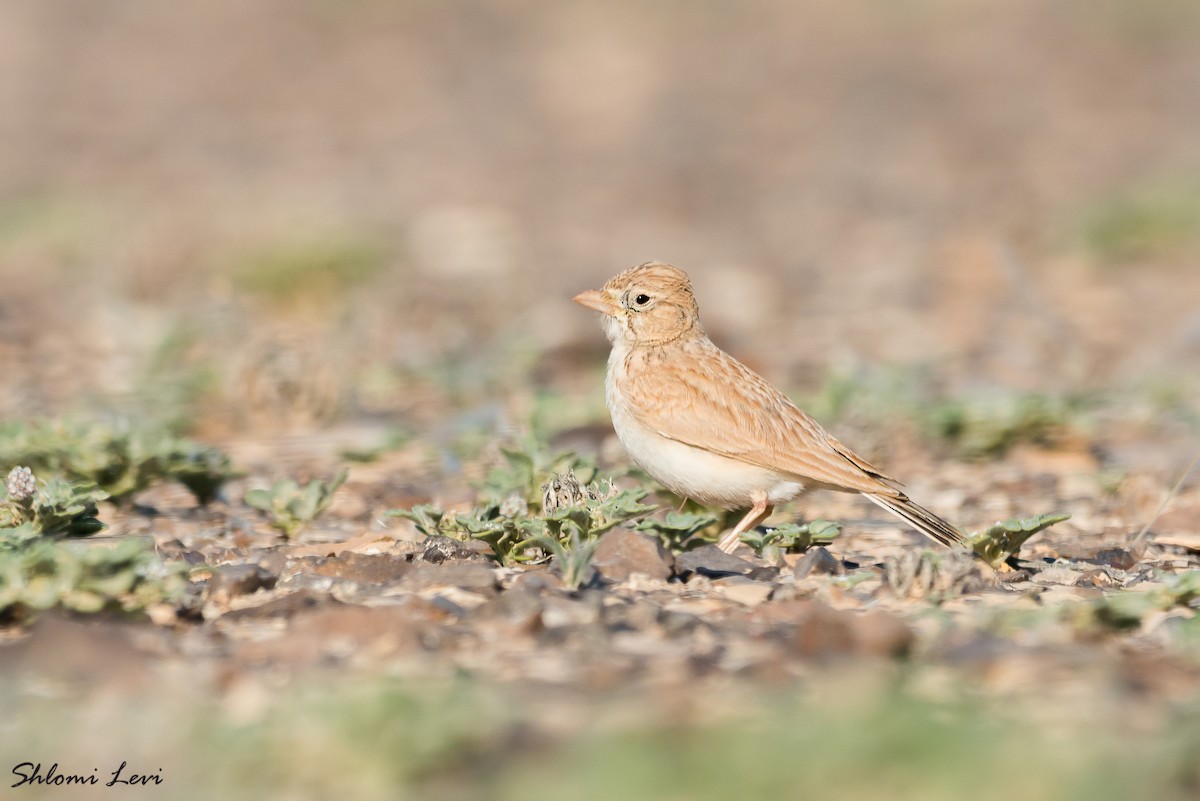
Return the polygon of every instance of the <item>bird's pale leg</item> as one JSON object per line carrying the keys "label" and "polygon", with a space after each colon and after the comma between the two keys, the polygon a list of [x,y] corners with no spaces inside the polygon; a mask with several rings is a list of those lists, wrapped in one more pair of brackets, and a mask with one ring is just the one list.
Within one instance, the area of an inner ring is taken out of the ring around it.
{"label": "bird's pale leg", "polygon": [[764,493],[753,497],[753,506],[737,525],[719,541],[718,546],[720,550],[726,553],[733,553],[740,541],[740,535],[758,525],[772,513],[773,509]]}

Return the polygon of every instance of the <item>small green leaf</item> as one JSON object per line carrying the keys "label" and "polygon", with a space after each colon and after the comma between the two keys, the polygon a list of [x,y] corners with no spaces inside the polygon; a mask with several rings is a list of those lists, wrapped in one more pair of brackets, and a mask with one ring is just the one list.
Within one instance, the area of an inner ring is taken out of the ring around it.
{"label": "small green leaf", "polygon": [[302,487],[290,478],[277,481],[270,490],[254,489],[247,491],[244,500],[250,506],[266,513],[272,525],[289,538],[315,519],[328,508],[336,491],[348,477],[348,470],[344,469],[328,482],[315,480]]}
{"label": "small green leaf", "polygon": [[836,522],[819,519],[802,524],[786,524],[760,532],[756,530],[741,534],[741,541],[749,546],[760,556],[769,553],[773,555],[784,553],[801,553],[817,544],[828,544],[841,533],[841,526]]}
{"label": "small green leaf", "polygon": [[244,498],[245,503],[250,506],[265,511],[270,511],[272,507],[272,495],[270,491],[262,489],[251,489],[246,492]]}
{"label": "small green leaf", "polygon": [[1015,518],[998,522],[983,530],[972,533],[968,538],[974,552],[989,564],[997,565],[1016,553],[1029,538],[1047,528],[1070,518],[1070,514],[1054,513],[1039,515],[1024,519]]}

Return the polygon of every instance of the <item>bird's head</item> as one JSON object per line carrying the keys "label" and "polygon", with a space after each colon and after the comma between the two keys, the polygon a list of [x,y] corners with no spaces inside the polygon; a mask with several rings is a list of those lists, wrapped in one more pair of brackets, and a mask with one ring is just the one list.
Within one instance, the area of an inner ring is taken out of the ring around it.
{"label": "bird's head", "polygon": [[687,273],[672,265],[656,262],[649,262],[625,271],[609,280],[602,289],[584,291],[573,298],[575,302],[602,313],[604,329],[611,343],[629,346],[664,344],[701,330],[698,309]]}

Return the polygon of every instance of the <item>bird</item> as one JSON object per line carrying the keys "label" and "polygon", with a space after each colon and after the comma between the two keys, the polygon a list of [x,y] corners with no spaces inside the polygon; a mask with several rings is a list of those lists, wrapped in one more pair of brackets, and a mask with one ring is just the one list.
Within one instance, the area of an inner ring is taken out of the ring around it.
{"label": "bird", "polygon": [[856,492],[908,522],[915,529],[947,547],[969,546],[966,536],[952,524],[908,498],[902,484],[850,450],[772,384],[712,342],[701,325],[698,306],[688,274],[674,265],[651,261],[629,269],[608,280],[601,289],[580,292],[573,302],[601,313],[602,327],[611,344],[605,383],[606,402],[616,434],[632,460],[672,493],[707,506],[749,510],[734,527],[717,542],[721,551],[732,554],[744,533],[768,519],[776,505],[792,500],[808,489]]}

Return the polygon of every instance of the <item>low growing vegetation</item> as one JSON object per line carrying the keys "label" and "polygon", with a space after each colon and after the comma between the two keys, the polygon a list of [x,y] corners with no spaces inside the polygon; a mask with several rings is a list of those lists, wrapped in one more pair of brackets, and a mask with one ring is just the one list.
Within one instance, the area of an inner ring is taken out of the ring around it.
{"label": "low growing vegetation", "polygon": [[130,539],[104,545],[74,542],[104,529],[96,505],[108,496],[93,485],[72,482],[58,477],[40,482],[29,468],[20,466],[10,470],[5,483],[6,497],[0,505],[0,619],[29,620],[33,614],[56,607],[86,613],[108,610],[142,612],[155,605],[176,603],[182,596],[186,581],[181,567],[165,565],[148,539]]}
{"label": "low growing vegetation", "polygon": [[[488,544],[496,561],[505,566],[546,560],[552,554],[565,571],[569,561],[576,587],[599,536],[618,525],[629,524],[635,530],[655,535],[670,550],[678,552],[703,544],[720,532],[726,517],[707,511],[671,511],[657,515],[658,506],[641,503],[653,490],[651,483],[620,490],[609,481],[595,481],[598,472],[594,462],[567,452],[551,454],[534,440],[528,438],[522,447],[501,449],[506,463],[493,469],[478,489],[479,504],[465,512],[449,513],[431,504],[394,510],[388,514],[410,520],[425,536],[446,536],[460,540],[480,540]],[[753,530],[743,534],[740,540],[771,566],[782,564],[784,553],[801,553],[814,546],[830,544],[842,530],[834,521],[816,520]],[[1070,515],[1040,515],[1032,518],[1001,521],[969,536],[975,553],[989,564],[998,565],[1016,553],[1031,536],[1067,519]],[[252,505],[266,504],[265,496],[256,496]]]}
{"label": "low growing vegetation", "polygon": [[92,613],[107,611],[142,614],[160,605],[170,610],[182,600],[187,585],[186,572],[180,565],[167,565],[158,557],[151,543],[144,540],[126,540],[116,544],[90,544],[34,539],[19,547],[0,551],[0,619],[27,621],[35,614],[57,607],[73,612]]}
{"label": "low growing vegetation", "polygon": [[405,510],[394,510],[391,514],[411,520],[427,536],[442,535],[460,539],[476,539],[488,543],[495,558],[503,566],[543,560],[551,553],[562,555],[568,550],[580,554],[591,551],[584,543],[593,542],[603,533],[619,525],[650,513],[657,507],[641,504],[648,491],[641,489],[618,490],[610,486],[601,489],[597,484],[584,486],[569,470],[565,477],[549,479],[546,484],[546,500],[533,504],[519,494],[513,493],[503,503],[487,502],[464,513],[450,514],[428,505]]}
{"label": "low growing vegetation", "polygon": [[207,504],[217,497],[224,483],[237,475],[226,455],[217,450],[155,428],[141,429],[92,423],[44,421],[36,423],[10,423],[0,425],[0,464],[24,464],[37,472],[95,485],[113,502],[124,503],[137,493],[159,482],[175,481],[186,487],[200,504]]}
{"label": "low growing vegetation", "polygon": [[329,480],[315,479],[302,486],[291,478],[280,479],[268,489],[252,489],[247,492],[245,498],[246,504],[265,513],[271,524],[287,538],[291,538],[313,521],[329,507],[337,490],[342,486],[348,476],[348,470],[344,469]]}

